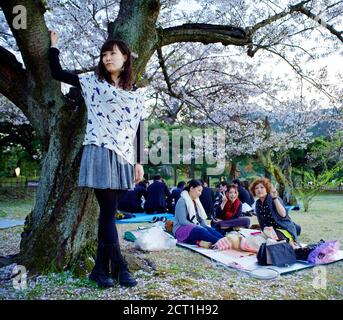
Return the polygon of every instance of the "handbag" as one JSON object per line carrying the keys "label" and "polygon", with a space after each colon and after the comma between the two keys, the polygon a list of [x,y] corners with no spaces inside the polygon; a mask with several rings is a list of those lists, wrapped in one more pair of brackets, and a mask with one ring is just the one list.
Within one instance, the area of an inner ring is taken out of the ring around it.
{"label": "handbag", "polygon": [[296,262],[296,258],[294,250],[292,246],[284,240],[278,242],[269,244],[267,243],[262,244],[257,255],[258,264],[263,265],[274,265],[278,267],[286,267],[291,265]]}
{"label": "handbag", "polygon": [[321,245],[325,243],[325,242],[322,238],[318,243],[310,244],[309,244],[304,247],[299,248],[295,249],[295,252],[297,260],[300,260],[307,261],[308,258],[311,252],[315,249]]}

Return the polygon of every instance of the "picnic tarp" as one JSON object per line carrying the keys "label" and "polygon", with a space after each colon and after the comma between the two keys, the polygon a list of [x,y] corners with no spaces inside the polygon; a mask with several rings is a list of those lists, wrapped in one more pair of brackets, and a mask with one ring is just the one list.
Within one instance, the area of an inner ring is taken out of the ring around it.
{"label": "picnic tarp", "polygon": [[[191,245],[183,243],[178,242],[177,245],[191,250],[196,252],[221,264],[241,271],[249,273],[258,269],[272,269],[276,270],[280,275],[285,274],[307,268],[312,268],[319,265],[311,264],[303,261],[299,261],[296,263],[288,267],[264,266],[258,265],[257,261],[256,254],[252,253],[235,250],[225,250],[223,251],[203,248],[196,245]],[[333,263],[343,259],[343,250],[339,250],[336,255]],[[245,233],[245,235],[254,230],[245,229],[241,229],[240,232]]]}
{"label": "picnic tarp", "polygon": [[173,214],[167,213],[156,214],[138,213],[133,213],[131,214],[135,217],[124,219],[116,219],[116,224],[138,223],[142,223],[153,222],[155,219],[160,218],[165,218],[168,220],[173,220],[174,216]]}
{"label": "picnic tarp", "polygon": [[24,225],[25,220],[21,219],[20,220],[8,219],[0,219],[0,229],[10,228],[12,227]]}

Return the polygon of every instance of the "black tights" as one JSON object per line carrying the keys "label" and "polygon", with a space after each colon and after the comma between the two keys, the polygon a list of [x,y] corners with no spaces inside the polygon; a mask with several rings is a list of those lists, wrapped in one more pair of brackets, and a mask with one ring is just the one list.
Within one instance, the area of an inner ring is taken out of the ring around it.
{"label": "black tights", "polygon": [[99,204],[100,208],[99,222],[98,233],[98,241],[105,244],[119,244],[119,240],[115,220],[115,215],[119,201],[122,196],[127,191],[123,190],[101,189],[94,189],[95,195]]}

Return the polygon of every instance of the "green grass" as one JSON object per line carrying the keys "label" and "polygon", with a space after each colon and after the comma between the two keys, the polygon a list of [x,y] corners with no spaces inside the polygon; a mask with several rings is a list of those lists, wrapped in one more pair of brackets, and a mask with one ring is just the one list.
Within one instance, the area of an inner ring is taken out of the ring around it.
{"label": "green grass", "polygon": [[302,226],[302,233],[300,240],[304,242],[308,242],[319,241],[320,239],[329,240],[335,239],[343,241],[343,194],[321,194],[314,198],[312,201],[308,212],[306,214],[303,210],[297,211],[291,211],[290,214],[293,220],[297,223]]}
{"label": "green grass", "polygon": [[0,218],[13,219],[24,219],[30,212],[34,206],[36,194],[36,189],[20,187],[19,188],[11,187],[8,188],[2,187],[0,189]]}

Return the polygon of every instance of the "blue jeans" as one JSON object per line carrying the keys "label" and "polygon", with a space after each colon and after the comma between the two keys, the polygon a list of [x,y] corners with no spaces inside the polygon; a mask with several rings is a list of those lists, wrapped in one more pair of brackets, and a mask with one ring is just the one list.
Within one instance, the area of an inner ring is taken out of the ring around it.
{"label": "blue jeans", "polygon": [[214,245],[219,239],[223,238],[223,235],[221,234],[213,228],[208,226],[204,227],[200,226],[195,226],[192,230],[185,242],[191,244],[195,244],[197,240],[198,241],[201,240],[205,241],[210,242]]}

